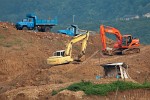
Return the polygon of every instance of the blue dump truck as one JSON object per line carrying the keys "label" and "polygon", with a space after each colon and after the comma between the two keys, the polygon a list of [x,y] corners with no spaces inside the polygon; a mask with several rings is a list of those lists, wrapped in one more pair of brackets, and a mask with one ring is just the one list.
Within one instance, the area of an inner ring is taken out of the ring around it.
{"label": "blue dump truck", "polygon": [[52,27],[57,25],[58,23],[57,18],[48,20],[44,20],[38,19],[38,17],[36,15],[32,14],[27,14],[25,20],[24,18],[21,22],[17,22],[15,26],[16,26],[17,30],[34,30],[42,32],[51,32],[49,31],[53,28]]}
{"label": "blue dump truck", "polygon": [[58,30],[58,33],[63,34],[65,34],[71,36],[75,36],[81,34],[85,34],[87,32],[84,30],[79,29],[77,25],[71,25],[65,30]]}

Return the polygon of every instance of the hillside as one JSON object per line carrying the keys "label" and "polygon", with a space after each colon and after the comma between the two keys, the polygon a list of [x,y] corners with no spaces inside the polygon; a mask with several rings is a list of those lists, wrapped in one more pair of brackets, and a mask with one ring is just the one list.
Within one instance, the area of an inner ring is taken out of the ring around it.
{"label": "hillside", "polygon": [[[66,100],[75,98],[73,93],[69,92],[70,96],[66,96],[65,93],[54,96],[51,95],[52,90],[56,90],[69,85],[74,82],[78,82],[82,80],[90,81],[100,83],[107,83],[115,80],[116,79],[111,80],[107,79],[97,80],[95,79],[96,75],[103,75],[103,68],[99,65],[101,64],[113,62],[126,62],[129,66],[129,74],[133,80],[139,83],[145,82],[145,80],[150,81],[150,68],[149,64],[150,54],[149,56],[150,50],[150,45],[143,45],[139,48],[141,48],[141,52],[137,54],[127,55],[105,56],[101,56],[99,53],[86,62],[78,64],[69,64],[57,66],[52,67],[46,64],[46,59],[50,56],[52,56],[53,51],[65,49],[66,43],[72,39],[67,36],[54,33],[44,33],[28,31],[27,32],[21,31],[17,31],[11,24],[7,23],[1,23],[0,26],[0,99],[5,100],[19,100],[22,98],[27,99],[32,99],[43,100],[47,99],[49,100],[53,99],[62,100],[65,96]],[[101,46],[99,38],[99,34],[91,34],[89,39],[87,48],[86,53],[86,59],[88,59],[93,53],[101,48]],[[80,47],[80,43],[74,44],[73,55],[76,56],[78,52]],[[105,98],[99,96],[86,96],[82,99],[93,99]],[[113,97],[113,93],[106,97],[110,98]],[[121,93],[121,95],[128,94],[126,91]],[[146,93],[150,93],[145,90],[137,90],[140,91],[146,91]],[[134,91],[135,95],[137,93],[134,89],[131,93]],[[147,99],[150,95],[146,95]]]}
{"label": "hillside", "polygon": [[127,15],[140,15],[140,16],[146,13],[150,12],[150,1],[148,0],[135,0],[137,1],[125,0],[122,1],[118,0],[113,0],[109,1],[103,0],[86,0],[82,1],[78,0],[74,1],[70,0],[60,0],[58,1],[54,0],[48,1],[50,0],[45,0],[44,2],[40,0],[33,1],[29,0],[27,0],[24,2],[23,2],[19,0],[12,1],[10,0],[1,0],[2,3],[0,5],[0,14],[1,12],[0,20],[15,22],[24,18],[27,13],[31,13],[33,12],[41,18],[45,18],[44,19],[51,17],[51,18],[56,16],[59,18],[59,22],[67,24],[72,22],[72,16],[75,15],[75,22],[83,22],[81,23],[88,22],[96,22],[102,20],[109,20],[119,18],[121,18]]}
{"label": "hillside", "polygon": [[[17,0],[13,1],[9,0],[1,0],[0,9],[1,16],[0,17],[0,21],[5,22],[11,22],[15,23],[22,20],[28,13],[35,13],[35,15],[37,15],[39,19],[52,19],[55,17],[59,18],[58,19],[58,25],[53,28],[52,30],[53,32],[57,32],[57,30],[63,29],[70,25],[71,24],[76,24],[79,25],[79,28],[87,30],[99,31],[99,25],[103,24],[105,25],[109,25],[115,27],[120,30],[122,34],[129,33],[133,35],[135,37],[142,37],[141,39],[141,43],[146,44],[150,44],[149,35],[149,28],[150,22],[149,24],[150,19],[148,18],[144,18],[143,20],[143,15],[150,12],[150,1],[148,0],[135,0],[137,1],[125,0],[122,1],[118,0],[110,0],[112,1],[104,0],[86,0],[82,1],[78,0],[74,1],[70,0],[58,0],[60,1],[52,0],[51,1],[47,0],[43,1],[39,0],[34,1],[32,0],[27,0],[24,2]],[[140,19],[130,20],[116,20],[116,19],[132,17],[137,15],[141,18]],[[73,15],[74,17],[74,23],[73,22]]]}

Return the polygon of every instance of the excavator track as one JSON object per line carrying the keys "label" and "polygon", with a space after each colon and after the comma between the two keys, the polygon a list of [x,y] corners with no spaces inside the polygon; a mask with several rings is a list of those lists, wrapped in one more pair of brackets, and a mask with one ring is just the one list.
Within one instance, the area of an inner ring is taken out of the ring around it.
{"label": "excavator track", "polygon": [[125,55],[131,54],[138,53],[140,52],[140,48],[129,48],[131,49],[126,49],[122,51],[122,54]]}

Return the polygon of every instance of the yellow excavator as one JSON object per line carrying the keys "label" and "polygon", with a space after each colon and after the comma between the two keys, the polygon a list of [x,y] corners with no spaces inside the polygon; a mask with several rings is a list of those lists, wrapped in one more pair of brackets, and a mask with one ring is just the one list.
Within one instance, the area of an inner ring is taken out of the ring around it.
{"label": "yellow excavator", "polygon": [[[85,55],[85,51],[87,46],[87,42],[89,37],[89,33],[88,30],[85,34],[81,34],[74,37],[73,38],[68,44],[65,50],[60,50],[53,53],[53,56],[48,58],[47,60],[47,64],[52,65],[56,65],[69,63],[75,61],[80,61],[81,58]],[[77,59],[72,58],[72,46],[73,44],[78,42],[81,41],[82,39],[82,44],[81,51],[77,58]]]}

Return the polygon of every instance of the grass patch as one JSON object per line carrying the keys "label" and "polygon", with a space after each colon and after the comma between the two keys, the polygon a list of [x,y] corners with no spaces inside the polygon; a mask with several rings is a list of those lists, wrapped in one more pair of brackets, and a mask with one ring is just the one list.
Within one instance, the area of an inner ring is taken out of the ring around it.
{"label": "grass patch", "polygon": [[5,47],[10,47],[14,44],[11,42],[5,42],[7,43],[3,43],[1,44]]}
{"label": "grass patch", "polygon": [[[135,89],[150,88],[150,83],[147,82],[142,84],[134,83],[130,82],[118,81],[112,83],[106,84],[94,84],[90,82],[85,82],[81,81],[83,82],[75,83],[71,85],[66,88],[65,89],[72,91],[84,91],[85,94],[90,95],[100,95],[104,96],[108,94],[110,92],[116,91],[118,89],[120,91]],[[57,90],[57,94],[60,90],[61,91],[60,89],[58,92]],[[64,90],[63,88],[62,91],[63,89]]]}
{"label": "grass patch", "polygon": [[16,37],[13,41],[3,42],[5,41],[1,42],[1,46],[2,45],[5,47],[12,47],[14,45],[22,46],[22,41],[20,39],[16,39]]}
{"label": "grass patch", "polygon": [[55,90],[52,91],[52,96],[57,94],[59,92]]}
{"label": "grass patch", "polygon": [[4,35],[0,34],[0,39],[5,39],[6,37]]}
{"label": "grass patch", "polygon": [[65,90],[67,88],[63,88],[59,90],[58,91],[54,90],[53,89],[51,94],[52,96],[55,95],[61,91]]}

